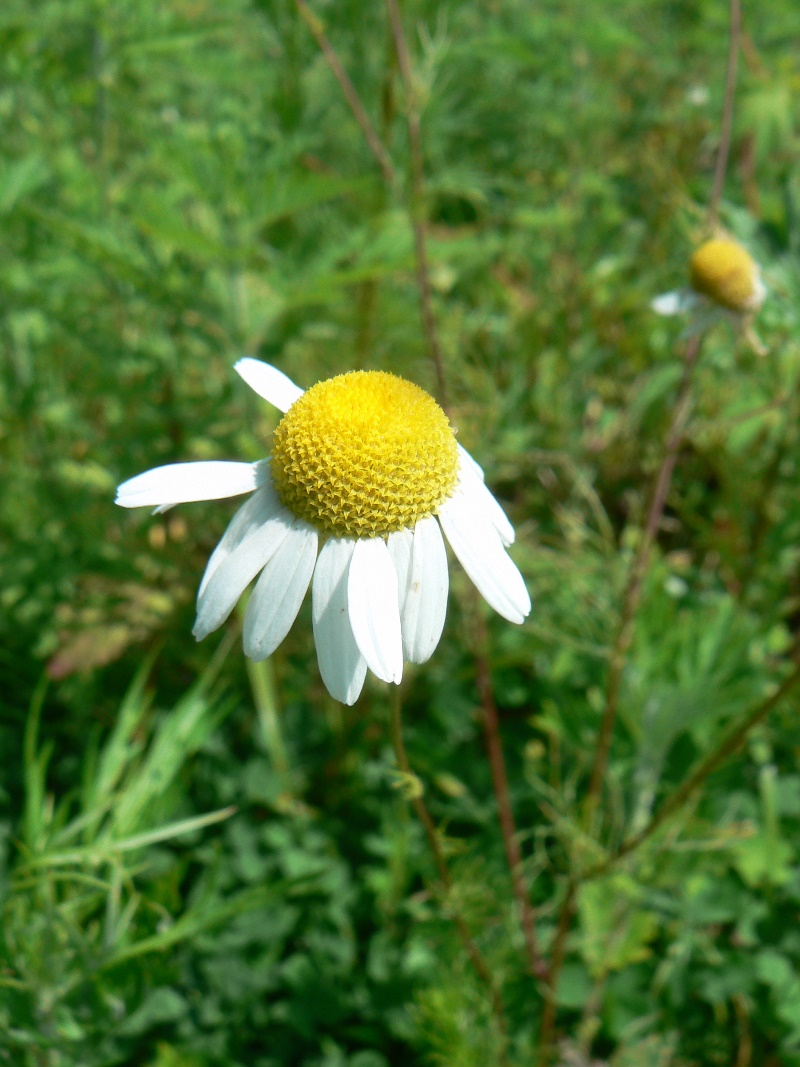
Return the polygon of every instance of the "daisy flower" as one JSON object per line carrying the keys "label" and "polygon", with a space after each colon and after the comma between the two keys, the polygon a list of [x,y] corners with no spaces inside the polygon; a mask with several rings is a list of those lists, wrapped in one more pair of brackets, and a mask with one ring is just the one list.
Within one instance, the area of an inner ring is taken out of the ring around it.
{"label": "daisy flower", "polygon": [[449,579],[444,537],[485,600],[508,621],[521,624],[532,606],[522,576],[506,551],[515,534],[504,512],[485,485],[481,468],[458,443],[443,409],[417,385],[382,371],[353,371],[318,383],[305,392],[274,367],[247,357],[234,368],[253,390],[285,414],[276,429],[270,457],[255,463],[213,461],[170,464],[142,473],[119,486],[116,502],[124,507],[154,506],[159,513],[177,504],[252,494],[235,515],[210,558],[199,589],[194,634],[198,641],[222,625],[251,581],[258,576],[245,613],[243,636],[245,654],[256,661],[269,657],[287,634],[311,584],[313,628],[321,677],[333,698],[352,705],[362,691],[367,669],[386,682],[400,683],[404,660],[425,663],[438,644],[445,620]]}
{"label": "daisy flower", "polygon": [[661,315],[674,315],[693,310],[715,312],[714,317],[719,317],[721,313],[741,319],[754,315],[764,302],[766,291],[758,265],[741,245],[728,237],[715,237],[701,245],[691,257],[689,270],[690,276],[690,287],[659,295],[652,302],[652,308]]}

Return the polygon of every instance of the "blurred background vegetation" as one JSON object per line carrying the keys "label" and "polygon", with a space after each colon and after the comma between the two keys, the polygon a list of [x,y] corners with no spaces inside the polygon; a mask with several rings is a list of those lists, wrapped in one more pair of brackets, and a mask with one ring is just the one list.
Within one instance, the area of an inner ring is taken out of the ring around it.
{"label": "blurred background vegetation", "polygon": [[[4,0],[0,13],[0,227],[0,910],[0,1063],[30,1067],[368,1067],[533,1064],[542,997],[525,969],[481,734],[463,574],[456,570],[445,637],[432,661],[403,684],[408,749],[434,817],[446,830],[458,901],[501,987],[511,1035],[505,1054],[482,989],[437,901],[433,864],[398,784],[387,728],[389,693],[373,680],[354,709],[334,704],[318,678],[307,610],[268,664],[245,663],[236,620],[198,646],[191,637],[195,587],[236,504],[188,505],[158,518],[113,507],[115,484],[158,463],[206,458],[257,459],[266,453],[276,416],[230,370],[243,353],[273,361],[302,386],[356,366],[394,370],[434,391],[419,315],[409,205],[405,102],[383,5],[319,0],[314,7],[389,151],[401,180],[388,189],[313,38],[290,0]],[[492,666],[516,813],[543,946],[552,942],[559,897],[577,845],[602,858],[602,845],[582,841],[578,815],[600,719],[609,645],[680,376],[681,324],[654,316],[649,299],[684,282],[689,251],[700,240],[718,136],[729,16],[723,0],[408,0],[403,9],[422,115],[432,287],[458,437],[476,455],[519,532],[515,552],[535,605],[523,628],[489,618]],[[800,351],[800,9],[794,0],[747,5],[732,154],[722,219],[762,264],[770,294],[757,326],[769,355],[760,359],[727,323],[710,332],[697,372],[696,396],[626,670],[605,795],[603,840],[614,842],[641,826],[725,727],[779,680],[800,621],[798,438]],[[798,701],[786,700],[709,783],[703,798],[613,873],[581,888],[558,996],[563,1064],[800,1066],[800,797]]]}

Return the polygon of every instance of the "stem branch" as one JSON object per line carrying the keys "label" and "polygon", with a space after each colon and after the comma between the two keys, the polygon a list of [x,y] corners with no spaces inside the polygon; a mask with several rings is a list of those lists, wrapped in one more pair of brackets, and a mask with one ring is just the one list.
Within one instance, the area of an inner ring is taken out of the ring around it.
{"label": "stem branch", "polygon": [[699,762],[694,770],[683,783],[664,803],[641,832],[625,841],[611,858],[600,867],[587,872],[586,878],[598,876],[605,872],[621,858],[636,850],[648,839],[671,817],[684,807],[691,797],[713,772],[731,755],[737,751],[752,729],[768,715],[800,681],[800,663],[796,663],[795,669],[772,694],[749,711],[740,722],[730,729],[711,753]]}
{"label": "stem branch", "polygon": [[447,411],[449,406],[446,378],[433,308],[427,245],[427,233],[425,209],[424,167],[419,108],[407,43],[397,0],[387,0],[387,7],[404,91],[410,155],[411,185],[411,216],[414,238],[417,278],[423,329],[429,356],[435,369],[438,398],[442,407]]}
{"label": "stem branch", "polygon": [[557,1013],[557,988],[566,955],[566,948],[575,910],[578,885],[574,878],[570,878],[561,907],[550,958],[549,979],[546,989],[539,1034],[536,1067],[548,1067],[555,1049],[555,1029]]}
{"label": "stem branch", "polygon": [[487,750],[498,811],[498,817],[514,893],[518,906],[530,972],[539,978],[547,977],[547,968],[540,954],[536,938],[535,916],[526,882],[511,800],[505,761],[503,753],[499,722],[494,696],[490,666],[487,654],[488,638],[484,621],[474,597],[477,637],[477,649],[474,654],[477,685],[481,701]]}
{"label": "stem branch", "polygon": [[729,44],[719,145],[711,196],[708,211],[708,222],[710,230],[717,226],[719,206],[724,185],[730,151],[734,103],[741,32],[741,13],[740,0],[730,0]]}
{"label": "stem branch", "polygon": [[354,117],[388,184],[393,185],[395,180],[395,172],[388,152],[377,133],[363,105],[353,84],[325,33],[322,23],[309,7],[305,0],[294,0],[298,13],[314,37],[340,87]]}
{"label": "stem branch", "polygon": [[656,540],[679,452],[684,436],[692,406],[692,387],[693,373],[703,340],[698,334],[690,341],[685,355],[683,373],[670,427],[665,440],[663,459],[655,482],[648,514],[639,547],[629,572],[623,596],[620,618],[610,657],[604,709],[596,746],[589,788],[586,799],[585,824],[590,826],[599,801],[608,761],[613,730],[618,712],[622,678],[628,651],[631,644],[644,581],[648,570],[653,546]]}

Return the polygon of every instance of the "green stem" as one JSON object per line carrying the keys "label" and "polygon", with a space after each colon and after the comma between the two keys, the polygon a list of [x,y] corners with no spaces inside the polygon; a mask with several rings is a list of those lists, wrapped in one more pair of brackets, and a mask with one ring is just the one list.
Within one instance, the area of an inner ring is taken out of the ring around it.
{"label": "green stem", "polygon": [[284,779],[289,775],[290,766],[282,734],[274,675],[274,671],[271,659],[258,662],[245,658],[246,665],[263,741],[275,770]]}
{"label": "green stem", "polygon": [[[280,710],[275,681],[273,661],[271,657],[261,661],[254,661],[245,656],[245,663],[257,716],[262,741],[274,768],[283,781],[284,788],[288,788],[290,765],[280,723]],[[242,598],[237,607],[237,613],[243,622],[248,598]]]}

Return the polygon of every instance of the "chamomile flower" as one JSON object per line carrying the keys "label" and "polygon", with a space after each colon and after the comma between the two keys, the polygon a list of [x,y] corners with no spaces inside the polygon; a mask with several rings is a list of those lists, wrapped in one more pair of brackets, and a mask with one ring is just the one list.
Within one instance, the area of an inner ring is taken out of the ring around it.
{"label": "chamomile flower", "polygon": [[660,295],[652,301],[652,308],[659,314],[670,316],[688,311],[713,312],[715,317],[722,315],[733,316],[739,320],[748,318],[756,313],[764,302],[766,291],[758,265],[739,243],[727,237],[719,236],[705,242],[692,255],[689,266],[690,283],[688,287]]}
{"label": "chamomile flower", "polygon": [[350,705],[359,697],[368,669],[384,681],[400,683],[404,660],[425,663],[439,642],[445,620],[449,579],[444,537],[487,602],[508,621],[521,624],[532,606],[522,576],[506,551],[515,534],[500,505],[485,486],[481,468],[458,443],[445,413],[425,391],[400,377],[380,371],[355,371],[322,381],[305,392],[274,367],[246,357],[234,367],[249,386],[285,414],[274,433],[272,455],[256,463],[210,461],[166,465],[138,475],[118,487],[117,503],[124,507],[155,506],[158,512],[180,503],[252,494],[235,515],[209,561],[199,589],[194,633],[198,641],[221,626],[250,582],[258,576],[245,613],[243,636],[245,654],[256,661],[270,656],[289,632],[310,584],[312,592],[312,620],[321,677],[333,697]]}

